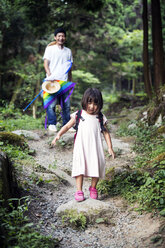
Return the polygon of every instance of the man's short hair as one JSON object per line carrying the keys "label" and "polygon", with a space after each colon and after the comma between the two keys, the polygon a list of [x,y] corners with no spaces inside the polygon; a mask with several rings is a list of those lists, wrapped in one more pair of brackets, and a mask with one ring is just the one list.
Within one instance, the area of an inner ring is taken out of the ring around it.
{"label": "man's short hair", "polygon": [[55,30],[54,34],[55,36],[59,33],[64,33],[66,37],[66,30],[65,32],[64,28],[60,27],[56,29]]}

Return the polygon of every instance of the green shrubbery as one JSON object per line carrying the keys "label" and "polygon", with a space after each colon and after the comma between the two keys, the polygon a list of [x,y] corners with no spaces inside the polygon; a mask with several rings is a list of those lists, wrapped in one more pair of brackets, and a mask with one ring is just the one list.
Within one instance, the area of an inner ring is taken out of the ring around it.
{"label": "green shrubbery", "polygon": [[[28,210],[28,206],[30,202],[28,198],[22,198],[20,199],[9,199],[8,202],[7,207],[4,207],[3,201],[0,201],[0,243],[2,248],[10,247],[25,248],[36,248],[40,247],[47,248],[53,248],[57,246],[58,241],[54,239],[50,236],[43,236],[40,232],[35,229],[33,224],[29,223],[29,219],[27,218],[26,213]],[[31,116],[23,115],[17,110],[14,111],[9,108],[1,108],[1,112],[3,115],[1,119],[0,126],[0,150],[6,153],[11,160],[14,161],[14,166],[18,168],[22,168],[20,163],[32,163],[31,161],[33,158],[29,155],[30,151],[25,139],[22,137],[17,135],[9,132],[18,129],[23,129],[27,130],[40,129],[44,126],[41,125],[41,119],[33,119]],[[31,180],[37,184],[42,182],[42,178],[38,178],[33,174],[31,174]]]}
{"label": "green shrubbery", "polygon": [[62,217],[63,224],[65,222],[68,224],[69,223],[71,227],[78,229],[80,229],[84,230],[86,228],[87,224],[87,220],[86,216],[82,213],[80,212],[79,214],[76,210],[73,210],[69,211],[65,211],[64,215]]}
{"label": "green shrubbery", "polygon": [[137,154],[137,157],[135,158],[135,162],[131,169],[127,171],[123,171],[120,175],[115,175],[114,173],[110,173],[111,175],[111,180],[109,177],[109,171],[106,172],[106,180],[101,180],[98,184],[98,189],[100,193],[111,195],[121,195],[131,202],[138,202],[139,206],[138,210],[150,210],[154,209],[159,211],[161,215],[165,216],[165,151],[164,153],[165,142],[163,136],[157,132],[157,128],[152,126],[150,127],[144,124],[140,123],[136,123],[136,127],[132,129],[128,129],[128,123],[126,124],[122,124],[117,133],[118,135],[123,136],[135,136],[136,140],[133,149]]}
{"label": "green shrubbery", "polygon": [[1,116],[0,114],[1,119],[0,124],[0,131],[12,131],[21,129],[30,130],[39,129],[43,129],[44,127],[44,118],[42,121],[42,118],[34,119],[33,117],[21,112],[20,110],[11,108],[8,106],[5,108],[0,107]]}
{"label": "green shrubbery", "polygon": [[50,236],[44,236],[34,229],[33,223],[29,223],[29,221],[26,215],[25,214],[28,210],[28,206],[30,202],[29,198],[25,197],[24,197],[20,199],[9,199],[8,202],[8,207],[5,208],[2,204],[3,203],[1,200],[0,209],[0,220],[1,218],[0,227],[0,239],[1,247],[3,248],[7,247],[24,248],[53,248],[58,246],[56,246],[58,242],[58,241],[54,239]]}

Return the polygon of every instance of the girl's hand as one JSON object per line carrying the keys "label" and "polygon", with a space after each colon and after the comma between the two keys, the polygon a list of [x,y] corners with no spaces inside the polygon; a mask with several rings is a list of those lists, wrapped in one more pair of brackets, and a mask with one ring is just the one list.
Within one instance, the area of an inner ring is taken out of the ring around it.
{"label": "girl's hand", "polygon": [[57,133],[57,135],[53,140],[51,144],[52,146],[56,145],[56,140],[57,142],[60,138],[60,137]]}
{"label": "girl's hand", "polygon": [[113,160],[115,158],[115,154],[113,150],[109,148],[108,151],[110,155],[112,155]]}

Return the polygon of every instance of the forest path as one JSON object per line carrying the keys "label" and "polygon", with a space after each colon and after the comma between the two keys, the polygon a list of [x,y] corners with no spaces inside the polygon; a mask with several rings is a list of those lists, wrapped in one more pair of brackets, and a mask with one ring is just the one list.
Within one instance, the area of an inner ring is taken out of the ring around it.
{"label": "forest path", "polygon": [[[107,224],[102,223],[98,224],[89,225],[85,231],[74,230],[61,222],[61,218],[55,212],[60,205],[68,202],[74,198],[75,189],[75,180],[70,175],[72,164],[73,133],[68,133],[64,135],[61,144],[53,148],[49,147],[53,138],[52,133],[39,131],[37,130],[33,132],[39,135],[39,140],[29,140],[29,146],[36,151],[35,160],[38,164],[60,177],[64,179],[64,184],[56,187],[55,189],[50,187],[37,188],[33,189],[33,195],[37,196],[41,201],[34,201],[31,205],[32,220],[36,222],[42,222],[41,231],[46,234],[52,234],[53,236],[61,239],[60,246],[58,247],[71,248],[79,248],[83,247],[94,248],[98,247],[103,248],[122,248],[162,247],[164,246],[157,246],[151,242],[151,238],[159,232],[159,228],[161,225],[159,218],[148,213],[139,214],[133,210],[132,206],[129,206],[127,202],[120,197],[111,197],[104,199],[98,198],[104,202],[110,204],[110,219]],[[111,134],[113,146],[116,151],[117,155],[115,160],[108,156],[106,156],[106,167],[114,167],[120,170],[132,164],[134,159],[135,155],[131,150],[131,144],[116,138],[114,134],[115,128],[112,128]],[[88,189],[90,184],[89,179],[85,179],[83,188],[85,196],[89,197]]]}

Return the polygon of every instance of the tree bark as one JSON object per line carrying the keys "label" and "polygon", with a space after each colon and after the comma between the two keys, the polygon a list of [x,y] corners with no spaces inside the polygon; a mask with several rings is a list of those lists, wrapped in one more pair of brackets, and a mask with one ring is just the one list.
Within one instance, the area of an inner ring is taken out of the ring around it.
{"label": "tree bark", "polygon": [[15,89],[11,99],[10,102],[9,107],[12,107],[14,105],[15,101],[17,98],[17,97],[21,90],[22,78],[19,78],[17,82],[16,89]]}
{"label": "tree bark", "polygon": [[143,16],[142,14],[143,20],[143,60],[144,76],[144,80],[145,90],[147,94],[148,98],[150,98],[151,100],[152,94],[152,90],[150,78],[149,73],[149,63],[148,46],[148,13],[147,0],[143,0]]}
{"label": "tree bark", "polygon": [[132,94],[135,95],[136,91],[136,79],[134,77],[132,80]]}
{"label": "tree bark", "polygon": [[[37,103],[38,99],[37,98],[33,104],[32,109],[32,114],[34,119],[36,119],[37,107]],[[40,85],[40,80],[37,80],[36,88],[35,91],[35,95],[37,95],[39,91]]]}
{"label": "tree bark", "polygon": [[158,100],[160,86],[164,84],[165,83],[164,70],[164,58],[163,47],[162,28],[161,17],[160,4],[160,0],[151,0],[152,21],[152,34],[153,48],[153,52],[154,70],[154,86],[157,98]]}

